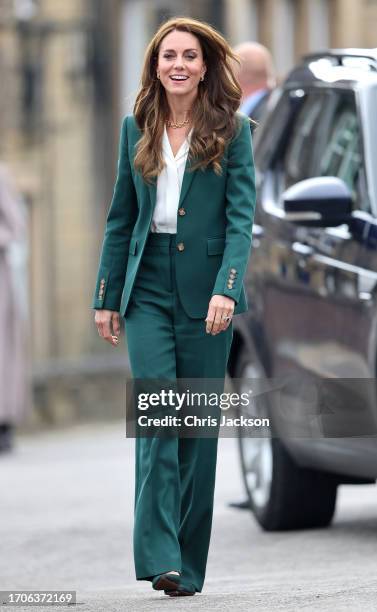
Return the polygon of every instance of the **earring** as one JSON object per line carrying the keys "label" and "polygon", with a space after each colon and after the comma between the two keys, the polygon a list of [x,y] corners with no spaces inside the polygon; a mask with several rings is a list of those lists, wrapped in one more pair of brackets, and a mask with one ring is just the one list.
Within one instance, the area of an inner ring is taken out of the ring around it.
{"label": "earring", "polygon": [[204,81],[204,75],[202,75],[200,80],[203,81]]}
{"label": "earring", "polygon": [[160,79],[160,75],[161,74],[157,73],[157,79]]}

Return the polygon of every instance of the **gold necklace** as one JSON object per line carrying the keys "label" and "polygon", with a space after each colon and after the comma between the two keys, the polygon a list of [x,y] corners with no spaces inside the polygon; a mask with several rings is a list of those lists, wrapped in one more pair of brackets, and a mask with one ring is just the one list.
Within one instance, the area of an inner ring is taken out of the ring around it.
{"label": "gold necklace", "polygon": [[167,126],[169,127],[176,128],[180,128],[186,125],[190,122],[190,119],[188,118],[181,123],[176,123],[169,120],[167,122]]}

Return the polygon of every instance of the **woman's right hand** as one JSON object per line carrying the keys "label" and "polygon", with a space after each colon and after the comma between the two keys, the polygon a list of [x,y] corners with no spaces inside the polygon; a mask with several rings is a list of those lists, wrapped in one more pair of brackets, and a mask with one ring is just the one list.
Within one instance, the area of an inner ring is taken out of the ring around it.
{"label": "woman's right hand", "polygon": [[100,309],[95,311],[95,322],[99,334],[103,339],[107,341],[114,346],[118,346],[118,342],[120,333],[120,323],[119,312],[104,309]]}

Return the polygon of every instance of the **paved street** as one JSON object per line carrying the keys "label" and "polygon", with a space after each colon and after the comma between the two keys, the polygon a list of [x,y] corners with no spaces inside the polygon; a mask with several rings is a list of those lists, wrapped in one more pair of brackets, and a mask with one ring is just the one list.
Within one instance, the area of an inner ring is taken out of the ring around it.
{"label": "paved street", "polygon": [[[103,611],[218,610],[299,611],[306,610],[337,611],[374,611],[377,607],[377,519],[376,486],[341,487],[334,526],[328,530],[268,534],[261,532],[249,512],[228,507],[228,502],[243,500],[243,492],[236,452],[236,440],[220,439],[214,522],[206,582],[202,593],[190,598],[172,599],[152,589],[148,582],[135,582],[132,553],[133,467],[133,441],[124,437],[124,422],[77,427],[73,429],[19,438],[16,454],[0,460],[0,543],[0,589],[76,589],[80,612]],[[27,610],[42,610],[39,606]]]}

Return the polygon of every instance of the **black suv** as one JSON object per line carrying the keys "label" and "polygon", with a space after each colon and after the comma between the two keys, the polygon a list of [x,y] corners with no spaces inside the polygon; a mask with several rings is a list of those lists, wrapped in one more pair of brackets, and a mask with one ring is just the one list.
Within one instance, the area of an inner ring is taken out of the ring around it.
{"label": "black suv", "polygon": [[[325,418],[320,418],[320,435],[283,434],[257,438],[248,435],[244,427],[239,428],[239,447],[244,480],[251,507],[260,525],[267,530],[328,526],[334,514],[338,484],[371,484],[377,480],[377,412],[375,396],[377,341],[377,50],[345,49],[313,54],[304,58],[270,99],[267,114],[255,133],[254,144],[258,198],[253,234],[252,254],[245,279],[250,311],[234,319],[234,337],[229,364],[229,375],[247,388],[251,379],[283,380],[292,376],[302,385],[299,392],[286,395],[298,422],[304,406],[303,392],[311,382],[319,387],[327,380],[340,395],[327,405],[344,429],[332,430]],[[273,421],[277,418],[266,399],[263,410]],[[275,431],[280,432],[279,422],[274,422]]]}

